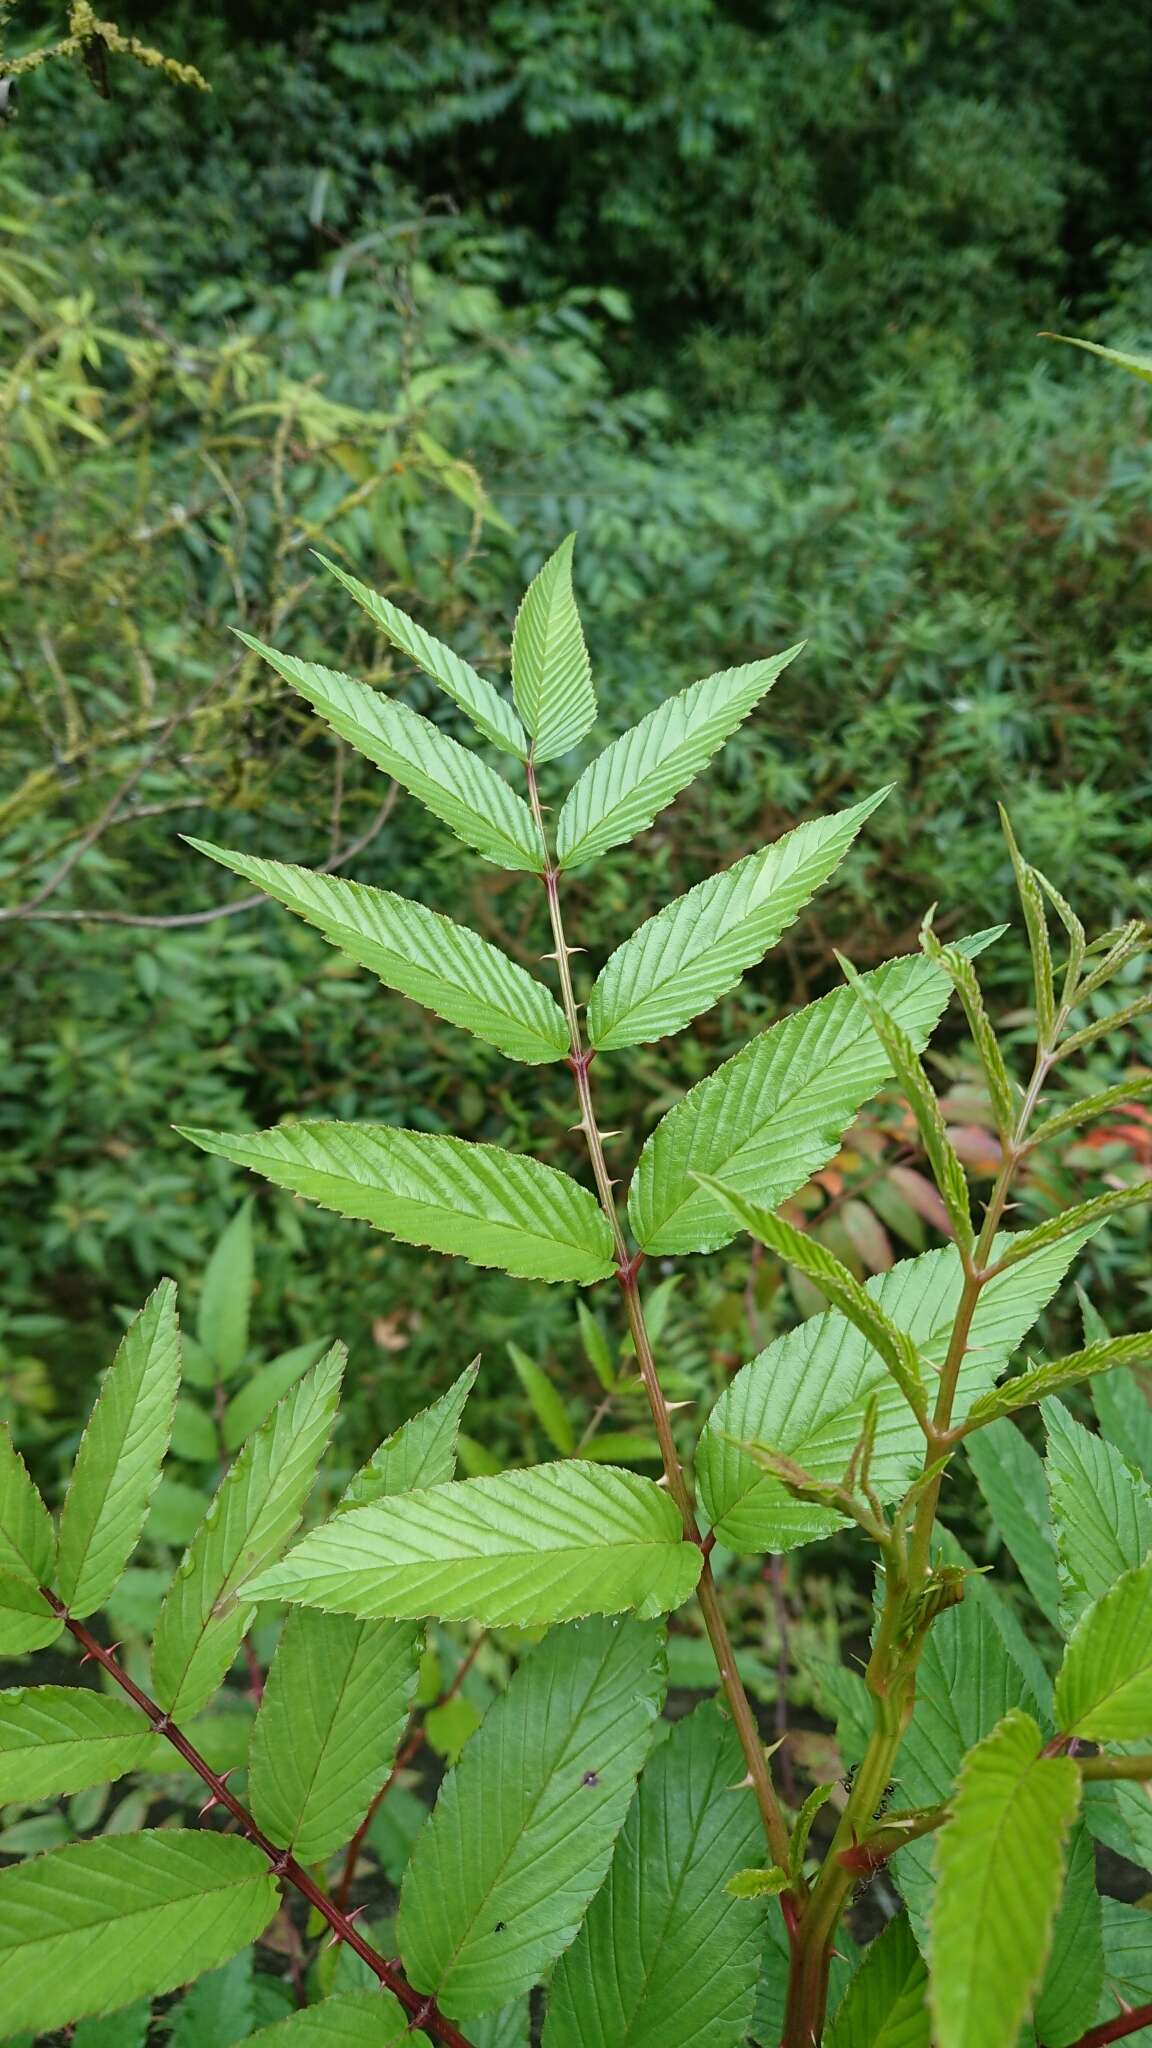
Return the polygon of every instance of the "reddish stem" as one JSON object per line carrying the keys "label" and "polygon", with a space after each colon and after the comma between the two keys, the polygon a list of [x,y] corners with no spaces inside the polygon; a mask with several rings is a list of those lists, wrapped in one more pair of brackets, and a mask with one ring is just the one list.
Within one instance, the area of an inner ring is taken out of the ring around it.
{"label": "reddish stem", "polygon": [[1129,2037],[1152,2023],[1152,2001],[1120,2012],[1112,2020],[1101,2023],[1088,2031],[1074,2044],[1074,2048],[1107,2048],[1107,2044],[1113,2043]]}
{"label": "reddish stem", "polygon": [[249,1812],[159,1705],[141,1690],[109,1651],[94,1638],[82,1623],[69,1616],[65,1605],[48,1588],[40,1588],[43,1596],[90,1659],[98,1663],[143,1713],[158,1734],[162,1734],[213,1794],[213,1799],[234,1817],[246,1837],[266,1856],[275,1875],[291,1884],[325,1920],[338,1940],[345,1942],[418,2023],[446,2048],[471,2048],[471,2044],[435,2006],[411,1987],[401,1973],[376,1952],[350,1920],[298,1862],[261,1832]]}

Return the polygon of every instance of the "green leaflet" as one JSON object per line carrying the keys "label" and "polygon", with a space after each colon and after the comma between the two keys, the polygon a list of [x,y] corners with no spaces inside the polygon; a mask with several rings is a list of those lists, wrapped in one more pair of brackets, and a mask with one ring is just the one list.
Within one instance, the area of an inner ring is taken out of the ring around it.
{"label": "green leaflet", "polygon": [[51,1582],[56,1552],[56,1536],[50,1516],[13,1443],[9,1424],[0,1422],[0,1569],[34,1586]]}
{"label": "green leaflet", "polygon": [[[1096,2018],[1102,2022],[1115,2019],[1122,2006],[1134,2007],[1152,2001],[1152,1916],[1143,1908],[1105,1897],[1101,1901],[1105,1964],[1105,1984]],[[1128,2038],[1130,2048],[1147,2048],[1152,2039],[1152,2027],[1146,2027]]]}
{"label": "green leaflet", "polygon": [[428,633],[399,608],[317,551],[317,558],[373,620],[387,640],[434,680],[471,720],[482,735],[504,751],[523,760],[528,752],[528,739],[512,707],[485,678],[447,646]]}
{"label": "green leaflet", "polygon": [[1152,1489],[1113,1447],[1075,1422],[1059,1400],[1045,1404],[1044,1414],[1048,1437],[1046,1466],[1060,1568],[1063,1613],[1066,1624],[1073,1622],[1125,1572],[1140,1564],[1152,1549]]}
{"label": "green leaflet", "polygon": [[1035,1252],[1074,1232],[1096,1225],[1132,1207],[1152,1200],[1152,1179],[1131,1186],[1111,1190],[1080,1205],[1050,1218],[1026,1232],[1018,1233],[1013,1242],[1010,1255],[1014,1263],[1033,1256]]}
{"label": "green leaflet", "polygon": [[756,1239],[808,1276],[834,1308],[838,1309],[858,1330],[883,1361],[909,1406],[920,1416],[926,1413],[923,1378],[916,1347],[909,1335],[888,1317],[875,1295],[866,1289],[821,1241],[807,1235],[763,1207],[730,1192],[723,1182],[701,1175],[701,1181]]}
{"label": "green leaflet", "polygon": [[61,1633],[63,1622],[52,1610],[36,1586],[26,1578],[0,1569],[0,1657],[13,1656],[46,1647]]}
{"label": "green leaflet", "polygon": [[654,1626],[593,1621],[553,1631],[531,1652],[487,1715],[442,1789],[432,1818],[418,1838],[403,1887],[398,1933],[400,1948],[410,1980],[458,2019],[494,2009],[526,1989],[572,1940],[601,1881],[652,1738],[664,1691],[663,1634]]}
{"label": "green leaflet", "polygon": [[1068,1838],[1064,1892],[1055,1925],[1048,1963],[1033,2014],[1037,2040],[1047,2048],[1073,2048],[1095,2016],[1104,1974],[1100,1895],[1097,1889],[1095,1853],[1091,1834],[1082,1817],[1073,1827]]}
{"label": "green leaflet", "polygon": [[311,703],[334,731],[410,792],[464,842],[496,865],[516,871],[543,872],[546,857],[528,806],[488,764],[410,708],[337,672],[284,655],[247,635],[238,634],[245,643],[264,658]]}
{"label": "green leaflet", "polygon": [[1039,1608],[1054,1627],[1059,1627],[1060,1588],[1054,1535],[1049,1515],[1043,1461],[1014,1423],[1001,1418],[966,1440],[966,1455],[995,1524]]}
{"label": "green leaflet", "polygon": [[387,1439],[353,1478],[341,1498],[340,1508],[361,1506],[390,1495],[442,1484],[452,1479],[456,1468],[456,1446],[462,1412],[479,1370],[479,1361],[474,1360],[440,1399],[411,1418]]}
{"label": "green leaflet", "polygon": [[1047,333],[1042,338],[1050,339],[1095,355],[1110,363],[1120,367],[1145,382],[1152,382],[1152,357],[1119,351],[1079,338]]}
{"label": "green leaflet", "polygon": [[562,1398],[545,1371],[516,1345],[509,1342],[506,1348],[518,1378],[528,1397],[537,1420],[552,1446],[562,1456],[572,1455],[576,1446],[575,1431]]}
{"label": "green leaflet", "polygon": [[650,826],[656,814],[688,786],[801,650],[801,643],[774,657],[715,674],[665,701],[601,753],[586,768],[564,802],[557,825],[557,859],[562,870],[583,865]]}
{"label": "green leaflet", "polygon": [[1013,2048],[1042,1976],[1063,1883],[1065,1841],[1079,1802],[1080,1776],[1072,1759],[1043,1757],[1041,1731],[1026,1713],[1013,1710],[965,1760],[957,1784],[950,1818],[939,1834],[931,1964],[931,1999],[939,2048]]}
{"label": "green leaflet", "polygon": [[106,1783],[145,1765],[154,1742],[152,1729],[140,1710],[126,1700],[79,1688],[49,1685],[0,1693],[0,1801],[30,1802],[71,1794],[88,1786]]}
{"label": "green leaflet", "polygon": [[[1092,1399],[1103,1435],[1126,1457],[1137,1465],[1145,1479],[1152,1479],[1152,1406],[1145,1392],[1145,1383],[1127,1370],[1103,1376],[1092,1388]],[[1085,1335],[1095,1337],[1095,1332],[1085,1331]]]}
{"label": "green leaflet", "polygon": [[609,1875],[572,1947],[563,1955],[552,1983],[543,2048],[666,2048],[673,2042],[691,2043],[693,2048],[738,2048],[750,2025],[763,1938],[764,1904],[732,1897],[726,1883],[764,1844],[752,1792],[738,1789],[745,1770],[739,1744],[714,1703],[706,1703],[677,1725],[649,1763],[615,1850]]}
{"label": "green leaflet", "polygon": [[588,1002],[588,1037],[600,1051],[653,1041],[676,1031],[712,1006],[764,955],[843,860],[864,820],[889,793],[887,787],[859,804],[827,818],[810,821],[702,883],[652,917],[613,953],[598,977]]}
{"label": "green leaflet", "polygon": [[890,1921],[880,1936],[865,1951],[863,1962],[838,2008],[827,2035],[827,2048],[931,2048],[931,2031],[927,2000],[927,1972],[906,1916],[901,1915]]}
{"label": "green leaflet", "polygon": [[1055,1714],[1060,1731],[1095,1741],[1133,1741],[1152,1734],[1152,1563],[1152,1558],[1127,1572],[1082,1616],[1068,1644],[1055,1687]]}
{"label": "green leaflet", "polygon": [[545,563],[530,584],[517,614],[510,661],[515,702],[529,733],[533,735],[532,757],[541,763],[572,749],[593,725],[597,709],[588,656],[572,585],[572,557],[575,537],[571,534]]}
{"label": "green leaflet", "polygon": [[218,1965],[258,1936],[278,1909],[278,1889],[259,1850],[239,1837],[171,1830],[81,1841],[0,1871],[0,2004],[6,2029],[52,2030],[86,2014],[111,2011],[144,1994],[159,1995]]}
{"label": "green leaflet", "polygon": [[[226,1450],[233,1453],[271,1414],[277,1403],[329,1347],[326,1338],[296,1347],[280,1355],[252,1374],[225,1407],[220,1433]],[[218,1456],[218,1446],[213,1449],[213,1457]]]}
{"label": "green leaflet", "polygon": [[219,1968],[203,1975],[167,2016],[173,2023],[165,2048],[231,2048],[248,2039],[256,2026],[252,1949],[244,1949]]}
{"label": "green leaflet", "polygon": [[60,1521],[55,1590],[76,1617],[89,1615],[103,1604],[115,1587],[139,1537],[169,1441],[180,1373],[180,1347],[174,1282],[163,1281],[126,1332],[100,1390],[79,1446]]}
{"label": "green leaflet", "polygon": [[200,839],[187,842],[247,880],[321,931],[326,939],[384,983],[518,1061],[536,1065],[565,1058],[570,1037],[560,1008],[546,988],[477,933],[400,895],[290,865],[229,852]]}
{"label": "green leaflet", "polygon": [[390,1992],[378,1987],[371,1990],[340,1991],[250,2037],[252,2048],[428,2048],[427,2038],[422,2032],[409,2032],[407,2014]]}
{"label": "green leaflet", "polygon": [[1152,1332],[1138,1332],[1127,1336],[1094,1343],[1077,1352],[1029,1370],[980,1398],[973,1404],[968,1420],[973,1427],[1036,1403],[1097,1374],[1109,1372],[1118,1367],[1152,1362]]}
{"label": "green leaflet", "polygon": [[[629,1216],[639,1244],[651,1255],[707,1251],[730,1242],[737,1228],[733,1218],[693,1176],[710,1173],[764,1208],[775,1209],[833,1155],[847,1126],[890,1074],[890,1062],[854,992],[845,986],[772,1026],[695,1087],[662,1118],[643,1148],[629,1195]],[[951,991],[944,973],[916,955],[886,963],[865,978],[917,1045],[926,1043]]]}
{"label": "green leaflet", "polygon": [[[832,1510],[798,1501],[739,1447],[741,1442],[766,1441],[820,1480],[837,1480],[844,1472],[861,1429],[869,1398],[877,1402],[877,1425],[870,1477],[882,1500],[897,1500],[923,1460],[923,1435],[885,1365],[859,1329],[836,1311],[812,1318],[778,1338],[736,1376],[712,1412],[698,1447],[696,1469],[703,1502],[721,1543],[740,1551],[783,1551],[843,1526]],[[1078,1248],[1066,1242],[1027,1267],[999,1274],[983,1290],[976,1310],[958,1392],[957,1416],[992,1382],[1055,1291]],[[864,1291],[912,1341],[927,1364],[942,1364],[960,1297],[962,1276],[958,1253],[950,1246],[903,1262],[865,1282]]]}
{"label": "green leaflet", "polygon": [[253,1618],[254,1603],[244,1582],[277,1556],[296,1528],[334,1422],[346,1352],[337,1344],[281,1402],[257,1435],[250,1439],[225,1477],[170,1586],[157,1620],[153,1648],[153,1691],[160,1704],[169,1714],[186,1718],[207,1702],[223,1679]]}
{"label": "green leaflet", "polygon": [[496,2012],[469,2020],[469,2038],[476,2048],[530,2048],[532,2031],[529,1999],[527,1995]]}
{"label": "green leaflet", "polygon": [[365,1617],[473,1619],[490,1626],[535,1626],[593,1613],[615,1613],[630,1609],[645,1617],[668,1611],[689,1597],[700,1571],[700,1550],[685,1540],[673,1502],[651,1480],[623,1470],[572,1460],[410,1492],[371,1505],[344,1510],[298,1543],[281,1564],[264,1573],[247,1590],[258,1598],[278,1598]]}
{"label": "green leaflet", "polygon": [[592,1194],[559,1170],[495,1146],[372,1124],[320,1122],[285,1125],[262,1133],[230,1134],[184,1129],[180,1133],[207,1151],[259,1172],[276,1184],[347,1216],[366,1220],[402,1240],[526,1278],[589,1284],[613,1272],[614,1258],[610,1229]]}
{"label": "green leaflet", "polygon": [[[91,2018],[81,2021],[72,2036],[72,2048],[145,2048],[151,2017],[151,1999],[145,1999],[102,2018]],[[180,2048],[180,2043],[175,2043],[173,2048]]]}
{"label": "green leaflet", "polygon": [[299,1609],[289,1615],[274,1656],[253,1733],[249,1772],[249,1802],[258,1825],[278,1846],[290,1848],[305,1865],[321,1861],[348,1842],[390,1770],[415,1687],[421,1643],[418,1623],[360,1619]]}
{"label": "green leaflet", "polygon": [[203,1280],[197,1324],[198,1343],[208,1359],[212,1379],[227,1380],[240,1370],[248,1349],[249,1314],[254,1274],[254,1251],[252,1225],[252,1203],[250,1198],[238,1210],[211,1253]]}

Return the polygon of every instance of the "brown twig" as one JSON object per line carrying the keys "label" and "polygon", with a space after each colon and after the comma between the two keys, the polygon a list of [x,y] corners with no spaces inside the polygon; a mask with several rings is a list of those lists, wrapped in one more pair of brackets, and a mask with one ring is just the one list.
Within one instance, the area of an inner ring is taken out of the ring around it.
{"label": "brown twig", "polygon": [[325,1893],[294,1857],[263,1834],[248,1811],[173,1721],[131,1678],[112,1654],[81,1623],[70,1616],[64,1603],[48,1588],[40,1588],[43,1596],[91,1661],[96,1662],[143,1713],[157,1733],[164,1737],[210,1790],[214,1802],[230,1813],[244,1835],[266,1856],[275,1875],[292,1886],[327,1923],[336,1939],[355,1951],[379,1982],[399,2000],[413,2021],[446,2048],[472,2048],[466,2037],[440,2012],[434,2001],[422,1997],[393,1965],[380,1956],[330,1896]]}

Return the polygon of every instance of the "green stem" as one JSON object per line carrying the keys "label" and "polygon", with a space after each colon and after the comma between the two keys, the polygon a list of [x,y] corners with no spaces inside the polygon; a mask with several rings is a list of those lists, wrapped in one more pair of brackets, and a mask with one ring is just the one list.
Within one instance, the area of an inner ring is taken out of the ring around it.
{"label": "green stem", "polygon": [[[564,1013],[570,1037],[569,1066],[575,1081],[583,1132],[601,1206],[612,1231],[617,1277],[662,1460],[665,1482],[681,1516],[686,1538],[704,1553],[696,1592],[707,1635],[718,1667],[774,1861],[784,1869],[789,1865],[790,1832],[774,1787],[759,1730],[738,1669],[692,1497],[678,1453],[648,1331],[636,1277],[642,1254],[631,1252],[621,1224],[588,1078],[595,1050],[584,1048],[559,897],[559,872],[552,863],[532,759],[526,765],[530,803],[547,861],[543,875]],[[781,1902],[790,1931],[796,1922],[796,1901],[783,1894]]]}

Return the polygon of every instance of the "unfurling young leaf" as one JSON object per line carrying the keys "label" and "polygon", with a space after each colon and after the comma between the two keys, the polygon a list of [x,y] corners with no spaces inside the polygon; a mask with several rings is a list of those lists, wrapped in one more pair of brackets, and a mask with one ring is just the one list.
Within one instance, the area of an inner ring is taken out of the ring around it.
{"label": "unfurling young leaf", "polygon": [[801,643],[774,657],[713,675],[666,701],[602,752],[584,771],[564,802],[557,825],[557,859],[562,870],[583,865],[648,828],[657,814],[694,779],[801,650]]}
{"label": "unfurling young leaf", "polygon": [[207,1833],[163,1830],[76,1842],[0,1872],[0,2004],[6,2028],[47,2032],[88,2014],[112,2011],[144,1994],[159,1995],[216,1966],[257,1938],[277,1910],[279,1892],[263,1855],[244,1839]]}
{"label": "unfurling young leaf", "polygon": [[588,1284],[611,1274],[615,1262],[610,1229],[592,1194],[557,1169],[494,1146],[378,1125],[316,1122],[287,1125],[262,1133],[230,1134],[185,1129],[180,1133],[206,1150],[264,1174],[270,1181],[347,1216],[363,1219],[409,1243],[426,1246],[523,1277]]}
{"label": "unfurling young leaf", "polygon": [[614,1853],[608,1880],[553,1978],[544,2048],[661,2048],[680,2041],[696,2048],[738,2048],[749,2028],[763,1942],[764,1905],[747,1896],[733,1896],[731,1884],[746,1858],[762,1845],[754,1795],[739,1786],[743,1760],[734,1732],[710,1702],[679,1722],[648,1766]]}
{"label": "unfurling young leaf", "polygon": [[466,714],[484,737],[507,753],[522,759],[527,756],[528,739],[513,709],[491,684],[452,650],[424,630],[404,612],[319,552],[317,558],[368,614],[388,641],[433,679]]}
{"label": "unfurling young leaf", "polygon": [[1000,804],[999,813],[1012,864],[1031,951],[1033,967],[1037,1037],[1043,1048],[1051,1047],[1055,1033],[1056,1010],[1052,961],[1044,896],[1037,873],[1021,858],[1006,810]]}
{"label": "unfurling young leaf", "polygon": [[243,1363],[248,1347],[250,1301],[254,1274],[254,1254],[251,1198],[242,1205],[215,1246],[206,1268],[201,1294],[197,1326],[198,1342],[219,1379],[226,1380],[236,1375]]}
{"label": "unfurling young leaf", "polygon": [[968,1413],[967,1426],[972,1429],[1045,1399],[1094,1376],[1132,1365],[1152,1363],[1152,1332],[1136,1332],[1130,1336],[1102,1341],[1075,1353],[1029,1370],[979,1398]]}
{"label": "unfurling young leaf", "polygon": [[404,897],[295,866],[229,852],[197,839],[187,841],[308,921],[347,956],[371,970],[385,984],[515,1059],[533,1065],[566,1057],[571,1045],[563,1014],[548,990],[509,958],[467,927]]}
{"label": "unfurling young leaf", "polygon": [[596,720],[596,702],[589,661],[572,586],[573,535],[568,537],[539,571],[528,588],[517,615],[512,647],[511,667],[515,704],[532,739],[532,757],[540,763],[563,754],[576,745]]}
{"label": "unfurling young leaf", "polygon": [[960,998],[987,1085],[998,1135],[1005,1145],[1013,1137],[1017,1121],[1017,1099],[997,1038],[986,1009],[980,983],[973,963],[958,946],[941,944],[927,921],[921,931],[921,946],[927,956],[947,973]]}
{"label": "unfurling young leaf", "polygon": [[154,1745],[153,1731],[140,1709],[125,1700],[74,1687],[49,1685],[0,1693],[0,1803],[15,1800],[26,1802],[69,1795],[87,1787],[109,1782],[145,1764]]}
{"label": "unfurling young leaf", "polygon": [[1013,2048],[1044,1970],[1063,1883],[1065,1841],[1080,1799],[1080,1777],[1073,1760],[1042,1756],[1042,1734],[1028,1714],[1013,1710],[966,1758],[937,1848],[938,1891],[932,1919],[931,1997],[939,2048]]}
{"label": "unfurling young leaf", "polygon": [[281,1564],[263,1573],[244,1590],[249,1598],[281,1598],[339,1613],[400,1618],[472,1619],[489,1626],[535,1626],[596,1613],[658,1614],[679,1606],[694,1589],[701,1562],[698,1546],[686,1542],[675,1504],[646,1477],[573,1459],[501,1475],[428,1488],[339,1513],[299,1542]]}
{"label": "unfurling young leaf", "polygon": [[343,675],[280,653],[242,633],[238,636],[303,694],[336,733],[416,797],[460,839],[499,867],[541,873],[545,864],[544,849],[527,805],[487,763],[414,711]]}
{"label": "unfurling young leaf", "polygon": [[871,977],[861,977],[842,955],[836,956],[854,993],[864,1006],[913,1112],[923,1145],[960,1249],[968,1253],[974,1244],[968,1188],[964,1169],[950,1141],[938,1100],[920,1058],[915,1044],[870,983]]}
{"label": "unfurling young leaf", "polygon": [[126,1332],[100,1390],[78,1450],[61,1517],[54,1589],[76,1617],[88,1616],[102,1605],[116,1586],[140,1534],[168,1444],[180,1376],[180,1346],[174,1282],[163,1281]]}
{"label": "unfurling young leaf", "polygon": [[1016,1234],[1006,1252],[1001,1255],[1000,1263],[1015,1265],[1043,1249],[1078,1231],[1089,1229],[1130,1208],[1152,1200],[1152,1180],[1146,1180],[1129,1187],[1114,1189],[1044,1221],[1030,1230]]}
{"label": "unfurling young leaf", "polygon": [[250,1439],[227,1474],[187,1552],[160,1610],[153,1647],[153,1688],[160,1705],[174,1718],[190,1716],[206,1703],[223,1679],[253,1618],[254,1604],[243,1582],[277,1557],[295,1530],[333,1426],[346,1354],[337,1344],[283,1400],[256,1436]]}
{"label": "unfurling young leaf", "polygon": [[865,801],[831,817],[804,823],[775,842],[706,880],[648,920],[609,959],[594,986],[588,1004],[588,1041],[601,1051],[650,1042],[678,1030],[736,986],[743,974],[764,955],[843,860],[864,821],[890,791],[884,788]]}
{"label": "unfurling young leaf", "polygon": [[431,1820],[421,1833],[404,1883],[398,1931],[401,1954],[412,1982],[460,2019],[491,2011],[530,1986],[573,1937],[602,1879],[650,1744],[665,1688],[662,1631],[650,1624],[587,1621],[554,1631],[526,1658],[445,1782]]}
{"label": "unfurling young leaf", "polygon": [[1079,1620],[1055,1683],[1055,1716],[1062,1733],[1094,1741],[1135,1741],[1152,1735],[1152,1556],[1122,1576]]}

